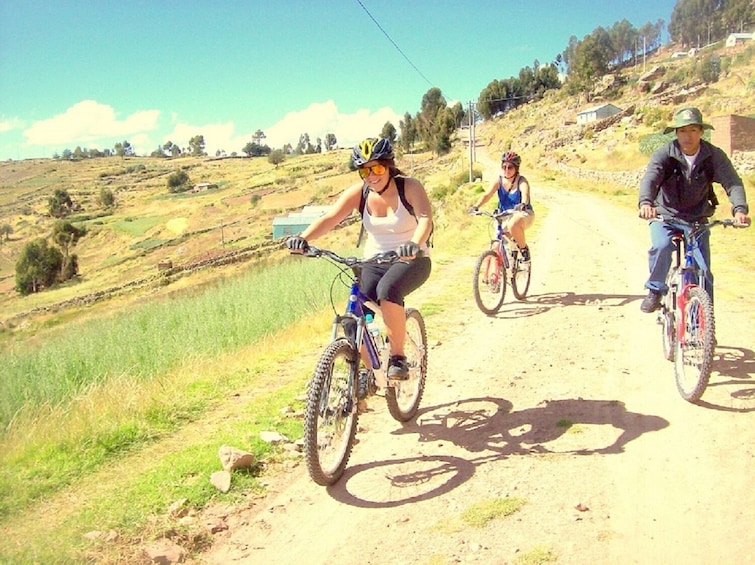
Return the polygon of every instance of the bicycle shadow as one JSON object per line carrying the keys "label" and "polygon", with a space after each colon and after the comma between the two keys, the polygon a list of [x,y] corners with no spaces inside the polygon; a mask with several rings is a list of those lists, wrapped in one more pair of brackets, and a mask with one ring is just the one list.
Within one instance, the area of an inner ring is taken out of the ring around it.
{"label": "bicycle shadow", "polygon": [[[623,452],[626,444],[646,433],[663,429],[669,425],[668,421],[660,417],[627,411],[623,402],[617,400],[571,399],[544,401],[539,406],[511,412],[511,402],[493,397],[484,397],[464,400],[429,408],[421,412],[417,419],[416,427],[408,426],[394,433],[418,433],[420,442],[449,441],[470,452],[493,451],[504,457],[513,454],[541,453],[612,454]],[[584,447],[575,449],[561,448],[551,445],[575,427],[581,425],[611,426],[621,432],[610,444],[592,448]]]}
{"label": "bicycle shadow", "polygon": [[599,293],[579,294],[572,292],[561,292],[559,293],[548,293],[537,295],[529,295],[522,300],[506,302],[494,317],[508,318],[515,317],[527,317],[542,314],[549,311],[555,307],[572,306],[594,306],[600,308],[608,308],[621,307],[644,298],[644,295],[620,294],[603,294]]}
{"label": "bicycle shadow", "polygon": [[719,396],[726,395],[725,397],[741,403],[748,403],[749,406],[734,406],[718,404],[707,399],[700,399],[695,403],[699,406],[725,412],[747,413],[755,411],[755,352],[746,348],[717,345],[711,367],[712,375],[707,388],[712,393],[703,396]]}
{"label": "bicycle shadow", "polygon": [[[670,422],[659,417],[631,412],[619,400],[600,400],[576,399],[545,401],[536,407],[512,411],[512,403],[504,399],[487,396],[467,399],[424,408],[415,419],[392,433],[396,435],[417,434],[420,443],[437,444],[450,443],[471,455],[435,455],[370,462],[348,468],[340,482],[327,490],[338,501],[361,507],[384,508],[429,499],[453,490],[471,478],[482,465],[503,460],[511,455],[574,454],[581,455],[622,453],[627,444],[644,434],[666,428]],[[589,424],[601,430],[607,425],[619,431],[615,438],[599,445],[576,447],[563,446],[564,437],[580,438],[591,434],[581,434]],[[377,472],[379,477],[371,479]]]}

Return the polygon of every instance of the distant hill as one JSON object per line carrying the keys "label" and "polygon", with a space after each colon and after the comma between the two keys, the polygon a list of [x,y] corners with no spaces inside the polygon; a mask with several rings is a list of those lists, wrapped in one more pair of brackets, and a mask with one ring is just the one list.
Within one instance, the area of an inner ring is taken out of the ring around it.
{"label": "distant hill", "polygon": [[[263,158],[102,158],[79,162],[44,159],[0,162],[0,225],[12,229],[0,250],[0,329],[36,328],[42,323],[56,325],[84,306],[95,308],[105,295],[113,297],[115,304],[182,289],[216,278],[221,272],[203,267],[226,264],[223,274],[251,261],[267,261],[280,244],[271,240],[272,219],[308,205],[326,204],[357,179],[348,166],[349,150],[337,150],[321,154],[292,157],[276,167]],[[542,101],[526,105],[475,127],[476,139],[491,156],[510,148],[522,153],[524,174],[533,179],[556,179],[562,186],[605,183],[608,195],[619,185],[629,193],[648,157],[640,150],[644,138],[658,135],[680,105],[696,105],[707,118],[734,113],[748,116],[755,108],[755,46],[742,46],[728,50],[721,42],[688,58],[674,58],[675,46],[665,46],[645,62],[604,78],[590,96],[571,97],[560,91],[550,91]],[[48,215],[48,200],[56,189],[65,189],[80,208],[66,220],[86,228],[88,233],[72,251],[78,255],[81,277],[56,288],[23,298],[14,291],[15,264],[23,245],[36,238],[50,236],[54,219]],[[443,195],[443,185],[465,178],[468,131],[460,131],[450,154],[440,158],[429,154],[405,155],[400,162],[401,167],[422,180],[433,194]],[[606,101],[625,111],[625,115],[609,123],[577,124],[577,112]],[[167,178],[178,170],[186,171],[192,184],[209,183],[213,187],[179,194],[168,193]],[[703,82],[698,76],[714,60],[720,73],[717,82]],[[109,211],[99,202],[103,188],[113,192],[117,206]],[[750,193],[755,183],[748,155],[741,161]]]}

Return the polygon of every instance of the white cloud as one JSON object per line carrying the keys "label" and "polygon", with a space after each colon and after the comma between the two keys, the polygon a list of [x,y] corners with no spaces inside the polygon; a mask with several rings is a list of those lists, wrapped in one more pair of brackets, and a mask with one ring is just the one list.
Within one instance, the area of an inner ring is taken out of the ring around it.
{"label": "white cloud", "polygon": [[[114,108],[93,100],[84,100],[70,107],[63,113],[34,123],[23,131],[26,147],[36,153],[40,150],[71,148],[79,145],[85,148],[106,148],[127,139],[138,155],[148,155],[169,140],[180,147],[187,147],[191,138],[203,134],[207,154],[212,156],[219,150],[241,154],[243,147],[252,140],[253,131],[238,132],[233,121],[196,125],[183,120],[174,112],[166,111],[164,115],[169,116],[170,124],[167,130],[158,123],[161,114],[160,110],[141,110],[119,119]],[[311,104],[305,109],[289,112],[279,122],[262,129],[266,136],[263,142],[272,148],[279,148],[289,143],[295,146],[301,134],[308,133],[314,145],[318,137],[323,139],[328,132],[336,135],[338,147],[351,147],[366,137],[379,135],[385,123],[389,121],[398,129],[403,116],[386,107],[375,110],[362,109],[350,114],[341,113],[333,100]],[[0,133],[22,129],[24,124],[18,119],[0,119]]]}
{"label": "white cloud", "polygon": [[112,107],[92,100],[84,100],[70,107],[63,113],[48,119],[36,122],[23,132],[28,144],[41,146],[54,145],[66,146],[92,144],[96,147],[102,140],[128,139],[140,134],[145,134],[155,129],[160,114],[159,110],[144,110],[133,113],[124,120],[118,120]]}
{"label": "white cloud", "polygon": [[[251,135],[236,135],[234,123],[230,121],[222,124],[212,124],[197,126],[179,122],[175,124],[172,132],[168,134],[160,144],[170,141],[182,148],[188,148],[189,140],[197,135],[203,135],[205,142],[205,150],[208,155],[214,156],[217,150],[225,151],[229,155],[234,152],[241,154],[241,150],[251,139]],[[136,151],[141,154],[141,150]]]}
{"label": "white cloud", "polygon": [[313,145],[318,137],[323,138],[328,133],[335,134],[339,147],[346,147],[354,145],[364,138],[379,135],[385,123],[389,121],[398,129],[402,117],[390,108],[386,107],[373,111],[363,109],[351,114],[340,113],[333,99],[326,102],[312,104],[304,110],[289,113],[280,121],[263,131],[267,137],[265,141],[270,147],[278,148],[288,143],[296,145],[301,134],[308,133]]}
{"label": "white cloud", "polygon": [[0,133],[7,132],[23,128],[24,124],[23,121],[17,118],[10,118],[6,119],[0,119]]}

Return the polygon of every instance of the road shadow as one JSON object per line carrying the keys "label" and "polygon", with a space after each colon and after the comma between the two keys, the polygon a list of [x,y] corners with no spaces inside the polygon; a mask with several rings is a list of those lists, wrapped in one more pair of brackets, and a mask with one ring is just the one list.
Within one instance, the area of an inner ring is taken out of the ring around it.
{"label": "road shadow", "polygon": [[[755,412],[755,354],[751,349],[717,345],[711,368],[712,374],[705,395],[695,404],[705,408],[726,412],[744,413]],[[727,405],[713,401],[712,397],[719,398],[725,398],[744,405],[738,406]]]}
{"label": "road shadow", "polygon": [[[626,444],[645,433],[662,429],[669,425],[668,421],[660,417],[627,411],[623,402],[617,400],[571,399],[544,401],[538,406],[521,410],[511,411],[511,403],[506,400],[492,397],[483,397],[464,400],[428,408],[418,416],[415,426],[407,426],[394,433],[418,433],[420,442],[448,441],[471,452],[493,451],[501,455],[536,453],[574,453],[583,454],[602,453],[607,454],[623,452]],[[548,444],[560,438],[572,428],[581,425],[608,425],[621,431],[612,444],[572,450],[549,449]]]}
{"label": "road shadow", "polygon": [[511,319],[538,315],[549,311],[555,307],[574,306],[592,306],[600,308],[609,308],[622,307],[632,302],[642,300],[645,295],[603,294],[599,293],[579,294],[572,292],[561,292],[559,293],[548,293],[536,295],[530,295],[521,300],[507,301],[493,317]]}
{"label": "road shadow", "polygon": [[[580,455],[623,453],[626,444],[649,432],[661,430],[670,424],[661,417],[627,411],[623,402],[615,400],[572,399],[545,401],[536,407],[512,411],[513,404],[505,399],[486,396],[466,399],[424,408],[413,421],[392,432],[396,435],[417,434],[419,442],[440,445],[449,443],[467,452],[469,456],[457,455],[435,455],[370,462],[348,468],[339,483],[327,489],[336,500],[355,506],[377,508],[393,507],[442,495],[469,480],[480,466],[505,459],[511,455],[573,454]],[[569,449],[552,445],[571,431],[578,437],[587,425],[609,426],[619,431],[608,444],[598,442],[594,446]]]}

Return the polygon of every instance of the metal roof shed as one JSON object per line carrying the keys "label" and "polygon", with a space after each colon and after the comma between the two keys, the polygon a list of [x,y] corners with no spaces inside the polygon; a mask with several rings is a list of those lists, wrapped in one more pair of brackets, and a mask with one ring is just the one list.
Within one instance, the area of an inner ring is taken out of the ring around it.
{"label": "metal roof shed", "polygon": [[608,103],[586,109],[577,114],[577,124],[583,124],[601,120],[612,116],[622,111],[621,109],[612,104]]}
{"label": "metal roof shed", "polygon": [[308,227],[310,224],[330,210],[331,206],[306,206],[299,212],[292,212],[287,216],[274,218],[272,223],[273,229],[272,238],[276,239],[298,234]]}

